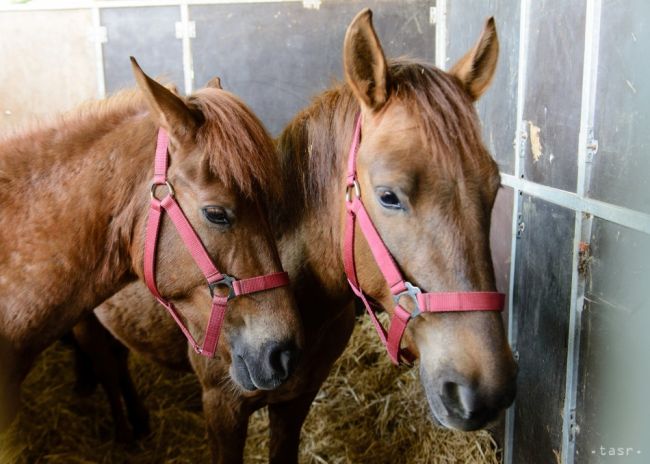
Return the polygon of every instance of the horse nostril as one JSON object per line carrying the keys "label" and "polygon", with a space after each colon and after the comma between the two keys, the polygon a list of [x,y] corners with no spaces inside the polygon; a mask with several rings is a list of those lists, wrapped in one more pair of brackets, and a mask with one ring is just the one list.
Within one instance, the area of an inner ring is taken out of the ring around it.
{"label": "horse nostril", "polygon": [[268,360],[271,368],[275,375],[281,380],[286,380],[292,372],[295,366],[298,355],[298,351],[292,343],[283,343],[281,344],[275,344],[270,347]]}
{"label": "horse nostril", "polygon": [[478,413],[484,408],[483,402],[472,388],[453,382],[445,382],[443,385],[441,398],[444,405],[450,414],[459,418],[466,419],[470,419]]}

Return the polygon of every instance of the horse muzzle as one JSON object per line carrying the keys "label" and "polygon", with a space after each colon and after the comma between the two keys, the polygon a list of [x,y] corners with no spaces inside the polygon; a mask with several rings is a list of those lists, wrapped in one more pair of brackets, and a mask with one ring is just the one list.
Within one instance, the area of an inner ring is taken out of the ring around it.
{"label": "horse muzzle", "polygon": [[516,392],[516,383],[514,377],[496,390],[492,390],[479,385],[474,385],[454,375],[433,383],[425,381],[425,377],[422,378],[427,398],[433,417],[438,424],[446,428],[469,431],[482,429],[499,417],[500,413],[513,403]]}
{"label": "horse muzzle", "polygon": [[283,384],[294,371],[300,356],[300,351],[292,341],[277,342],[273,341],[266,342],[256,349],[235,342],[231,346],[232,360],[230,371],[231,378],[240,386],[247,391],[262,390],[273,390]]}

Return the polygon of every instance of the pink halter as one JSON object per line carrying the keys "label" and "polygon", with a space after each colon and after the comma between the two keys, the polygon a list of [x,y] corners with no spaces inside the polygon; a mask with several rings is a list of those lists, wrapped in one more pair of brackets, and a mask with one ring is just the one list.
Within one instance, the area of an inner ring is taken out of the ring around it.
{"label": "pink halter", "polygon": [[[212,357],[217,347],[222,325],[227,309],[227,302],[236,296],[258,292],[284,286],[289,284],[288,275],[285,271],[247,279],[238,280],[226,274],[220,274],[199,238],[174,197],[174,190],[167,179],[168,147],[169,140],[167,132],[161,128],[158,133],[153,182],[151,186],[151,204],[146,229],[144,264],[145,281],[150,291],[167,310],[176,322],[197,353],[207,357]],[[203,346],[199,345],[181,319],[173,304],[162,296],[157,288],[155,277],[155,262],[157,242],[163,210],[167,212],[185,245],[205,277],[212,296],[212,309],[205,335]],[[155,196],[156,187],[165,185],[168,191],[166,196],[160,201]],[[229,289],[228,296],[219,296],[214,290],[222,285]]]}
{"label": "pink halter", "polygon": [[[361,137],[361,115],[357,115],[354,134],[349,154],[346,193],[346,205],[347,213],[344,242],[344,266],[348,281],[354,293],[362,300],[393,363],[399,364],[402,359],[409,364],[416,358],[406,349],[401,349],[400,344],[408,322],[424,312],[485,311],[502,311],[504,303],[504,295],[496,292],[449,292],[423,293],[420,289],[404,279],[396,263],[375,227],[361,199],[360,187],[357,180],[356,159]],[[374,303],[369,302],[358,282],[354,254],[355,227],[357,223],[370,248],[374,258],[389,287],[395,303],[394,311],[388,332],[378,319],[373,309]],[[411,314],[399,304],[403,296],[411,299],[415,308]]]}

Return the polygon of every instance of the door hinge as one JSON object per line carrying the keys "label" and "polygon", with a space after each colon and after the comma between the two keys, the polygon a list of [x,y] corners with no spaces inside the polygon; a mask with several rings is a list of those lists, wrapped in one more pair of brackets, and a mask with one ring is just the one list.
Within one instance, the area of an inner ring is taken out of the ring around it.
{"label": "door hinge", "polygon": [[519,212],[518,216],[517,225],[516,236],[517,238],[521,238],[525,230],[526,226],[526,225],[523,219],[523,214]]}
{"label": "door hinge", "polygon": [[528,125],[527,121],[522,121],[521,126],[522,129],[518,135],[519,151],[519,155],[521,158],[525,157],[527,143],[528,137]]}

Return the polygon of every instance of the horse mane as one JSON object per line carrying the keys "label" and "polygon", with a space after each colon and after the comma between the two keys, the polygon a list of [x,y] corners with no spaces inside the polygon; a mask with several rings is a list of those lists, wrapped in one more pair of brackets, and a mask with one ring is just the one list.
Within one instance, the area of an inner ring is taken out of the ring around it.
{"label": "horse mane", "polygon": [[[353,133],[355,118],[359,111],[359,105],[347,84],[340,83],[314,98],[311,104],[297,115],[282,132],[278,140],[285,189],[284,202],[290,204],[289,214],[280,216],[276,221],[286,224],[297,216],[296,211],[324,207],[329,189],[341,182]],[[389,62],[389,88],[391,93],[387,105],[381,111],[397,100],[401,101],[415,119],[420,133],[430,150],[430,154],[436,161],[436,167],[450,176],[461,176],[464,165],[482,169],[492,169],[493,161],[481,143],[478,119],[472,103],[458,79],[425,62],[401,58]]]}

